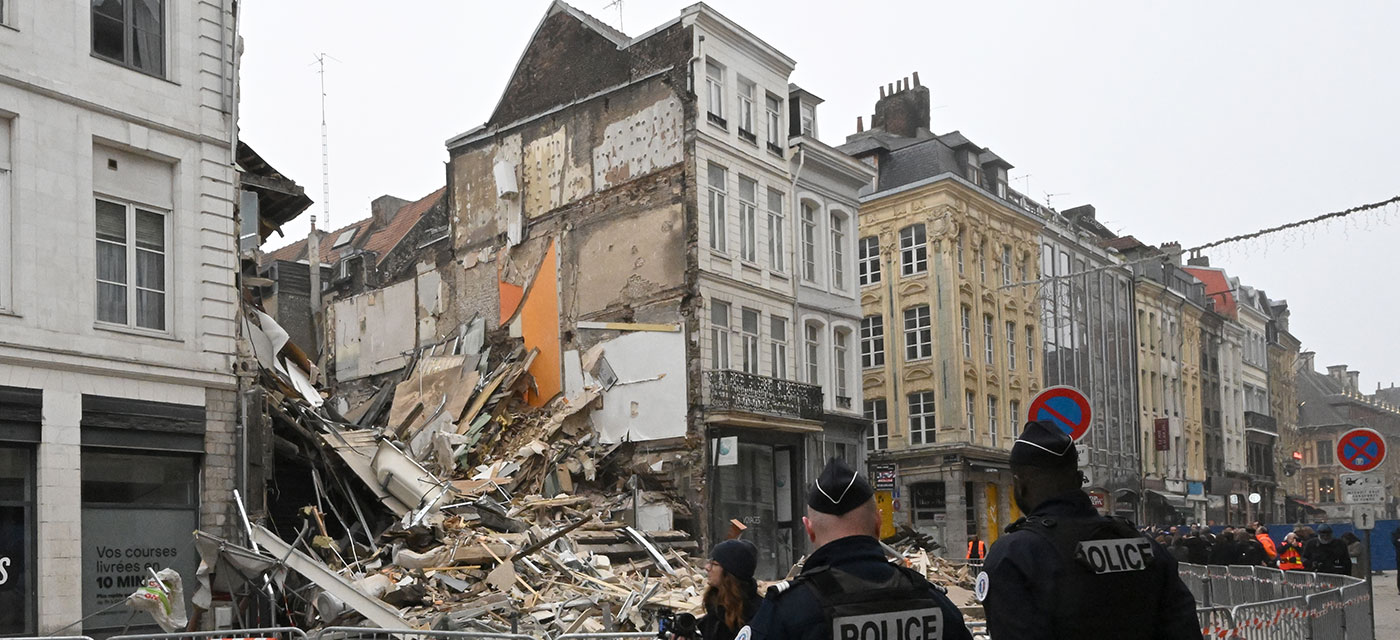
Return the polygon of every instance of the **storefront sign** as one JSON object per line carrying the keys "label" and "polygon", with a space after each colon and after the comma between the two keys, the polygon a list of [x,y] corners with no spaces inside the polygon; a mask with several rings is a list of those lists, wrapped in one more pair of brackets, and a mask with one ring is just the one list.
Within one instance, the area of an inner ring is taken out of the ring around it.
{"label": "storefront sign", "polygon": [[[150,570],[158,571],[167,567],[175,568],[182,576],[194,576],[198,560],[191,534],[198,526],[195,511],[187,509],[89,508],[83,510],[82,546],[83,614],[89,615],[123,600],[141,586],[143,580],[150,577]],[[130,616],[130,610],[119,607],[85,621],[85,630],[122,627]],[[148,616],[139,623],[151,622]],[[187,588],[186,599],[192,594]],[[186,586],[194,581],[187,578]]]}
{"label": "storefront sign", "polygon": [[877,491],[893,491],[897,483],[897,468],[895,464],[876,464],[871,466],[874,478],[874,489]]}
{"label": "storefront sign", "polygon": [[18,506],[0,506],[0,635],[14,635],[26,633],[26,612],[31,609],[32,604],[29,600],[32,596],[27,587],[28,571],[26,545],[28,529],[25,519],[25,508]]}
{"label": "storefront sign", "polygon": [[1102,513],[1106,510],[1106,495],[1099,491],[1092,491],[1088,493],[1091,504],[1094,508]]}
{"label": "storefront sign", "polygon": [[718,438],[716,442],[715,461],[716,466],[730,466],[739,464],[738,441],[737,436],[731,436]]}
{"label": "storefront sign", "polygon": [[1170,451],[1170,438],[1169,419],[1165,418],[1158,418],[1153,421],[1154,431],[1154,449],[1157,451]]}

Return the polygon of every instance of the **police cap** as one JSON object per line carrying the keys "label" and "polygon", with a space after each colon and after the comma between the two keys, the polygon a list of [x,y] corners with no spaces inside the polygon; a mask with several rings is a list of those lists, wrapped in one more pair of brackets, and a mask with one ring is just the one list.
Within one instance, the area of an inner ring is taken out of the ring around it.
{"label": "police cap", "polygon": [[843,461],[832,457],[808,493],[808,506],[819,512],[835,515],[842,515],[869,501],[875,493],[867,479],[852,469]]}
{"label": "police cap", "polygon": [[1020,436],[1013,445],[1010,455],[1010,463],[1014,466],[1024,466],[1054,469],[1072,469],[1077,467],[1077,452],[1074,441],[1067,434],[1052,423],[1041,421],[1031,421],[1026,423]]}

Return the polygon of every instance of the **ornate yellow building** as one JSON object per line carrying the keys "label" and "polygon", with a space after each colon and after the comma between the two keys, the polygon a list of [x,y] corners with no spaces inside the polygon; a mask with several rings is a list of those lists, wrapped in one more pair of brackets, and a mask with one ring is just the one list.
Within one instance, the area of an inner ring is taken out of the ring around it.
{"label": "ornate yellow building", "polygon": [[913,87],[904,82],[879,100],[870,130],[851,135],[842,150],[878,168],[879,176],[860,206],[857,260],[862,307],[861,356],[865,414],[874,423],[868,439],[871,467],[878,476],[893,467],[895,478],[888,506],[896,526],[907,524],[933,536],[957,555],[973,533],[989,543],[1018,515],[1012,499],[1008,454],[1031,400],[1040,389],[1042,354],[1038,287],[1014,285],[1038,278],[1039,221],[1006,183],[1007,162],[955,132],[935,137],[928,129],[928,92],[915,77]]}

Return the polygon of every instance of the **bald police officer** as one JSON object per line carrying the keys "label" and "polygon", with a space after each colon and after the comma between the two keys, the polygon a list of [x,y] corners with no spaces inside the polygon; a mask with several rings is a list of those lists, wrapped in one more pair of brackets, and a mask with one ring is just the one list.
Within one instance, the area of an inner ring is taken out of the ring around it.
{"label": "bald police officer", "polygon": [[868,481],[840,460],[832,459],[809,491],[807,516],[802,519],[815,549],[796,578],[770,588],[767,597],[749,626],[739,632],[736,640],[952,640],[972,640],[959,611],[947,598],[944,590],[930,583],[919,573],[888,561],[878,540],[879,522],[873,490]]}
{"label": "bald police officer", "polygon": [[1129,520],[1100,516],[1082,489],[1075,445],[1068,435],[1049,422],[1029,422],[1013,446],[1010,457],[1016,504],[1028,515],[1013,523],[991,548],[974,592],[984,605],[990,634],[997,640],[1034,640],[1111,638],[1118,640],[1202,640],[1195,600],[1178,575],[1177,562],[1166,549],[1141,535]]}

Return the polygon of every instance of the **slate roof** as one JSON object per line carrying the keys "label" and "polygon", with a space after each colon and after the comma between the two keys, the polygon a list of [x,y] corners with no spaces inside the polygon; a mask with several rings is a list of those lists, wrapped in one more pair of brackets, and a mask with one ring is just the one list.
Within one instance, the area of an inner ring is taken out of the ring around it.
{"label": "slate roof", "polygon": [[1305,370],[1298,372],[1296,380],[1297,397],[1301,405],[1299,411],[1298,427],[1316,427],[1354,424],[1337,407],[1330,402],[1329,398],[1343,393],[1345,389],[1343,383],[1325,374]]}

